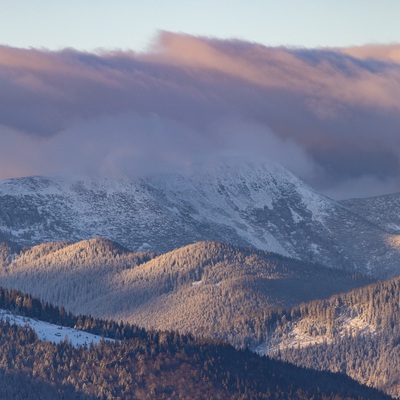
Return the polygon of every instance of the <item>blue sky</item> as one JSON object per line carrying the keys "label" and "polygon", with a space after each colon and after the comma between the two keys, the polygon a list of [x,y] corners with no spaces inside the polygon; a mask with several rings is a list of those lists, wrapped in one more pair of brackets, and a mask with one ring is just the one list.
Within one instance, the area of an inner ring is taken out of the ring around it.
{"label": "blue sky", "polygon": [[97,48],[145,50],[160,30],[221,38],[236,38],[274,46],[284,45],[309,47],[330,46],[347,46],[374,43],[391,43],[400,41],[400,0],[394,0],[261,0],[241,1],[237,0],[199,1],[177,0],[151,0],[143,1],[121,0],[116,1],[106,0],[63,1],[51,0],[26,1],[21,0],[0,0],[1,15],[0,34],[0,43],[15,47],[42,47],[54,50],[71,47],[81,50],[92,50]]}

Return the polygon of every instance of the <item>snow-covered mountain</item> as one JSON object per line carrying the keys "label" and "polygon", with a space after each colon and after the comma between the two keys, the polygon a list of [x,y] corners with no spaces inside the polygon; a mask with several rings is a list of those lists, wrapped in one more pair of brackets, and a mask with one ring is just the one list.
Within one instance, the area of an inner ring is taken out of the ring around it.
{"label": "snow-covered mountain", "polygon": [[100,178],[77,178],[33,177],[0,181],[0,237],[22,244],[34,244],[46,241],[73,241],[99,236],[114,240],[132,249],[151,249],[157,251],[166,251],[191,243],[203,240],[216,240],[239,245],[248,245],[304,260],[311,260],[335,267],[339,266],[381,276],[390,276],[399,272],[400,253],[394,236],[330,199],[320,195],[282,167],[272,163],[245,163],[233,159],[222,161],[206,169],[201,169],[190,175],[168,174],[126,180],[116,180]]}

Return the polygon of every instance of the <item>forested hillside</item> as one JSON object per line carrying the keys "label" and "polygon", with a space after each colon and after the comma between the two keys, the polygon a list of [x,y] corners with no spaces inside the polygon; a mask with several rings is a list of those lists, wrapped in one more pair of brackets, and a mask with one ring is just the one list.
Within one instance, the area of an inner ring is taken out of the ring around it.
{"label": "forested hillside", "polygon": [[297,306],[293,308],[270,315],[259,316],[252,318],[269,331],[268,339],[257,350],[262,353],[268,353],[280,359],[286,360],[307,367],[344,373],[364,384],[379,388],[396,397],[400,397],[400,276],[389,280],[357,289],[344,294],[332,296],[329,300],[315,301]]}
{"label": "forested hillside", "polygon": [[90,314],[99,317],[120,319],[149,328],[188,332],[200,336],[219,337],[239,347],[260,341],[266,334],[261,325],[250,320],[243,323],[244,318],[261,311],[265,312],[284,306],[288,307],[311,299],[328,297],[333,294],[370,283],[370,279],[340,270],[330,269],[247,247],[237,247],[217,242],[202,242],[187,246],[159,256],[143,252],[132,253],[112,242],[102,239],[94,239],[69,245],[65,243],[48,243],[33,247],[13,256],[5,252],[3,258],[8,259],[1,270],[0,281],[3,286],[22,290],[75,313]]}
{"label": "forested hillside", "polygon": [[[115,243],[104,239],[95,239],[71,244],[63,242],[43,244],[19,251],[18,246],[4,243],[0,249],[2,263],[0,279],[3,285],[31,293],[48,302],[63,306],[63,323],[91,330],[96,334],[123,336],[120,329],[113,324],[101,332],[92,319],[71,320],[69,312],[85,315],[89,313],[101,318],[122,320],[151,329],[174,330],[191,333],[198,337],[217,337],[229,342],[238,348],[248,347],[262,354],[268,354],[303,366],[345,373],[364,384],[375,386],[395,396],[400,396],[400,391],[397,379],[400,369],[397,356],[399,339],[400,299],[399,278],[371,285],[371,279],[354,274],[292,259],[255,249],[233,246],[217,242],[200,242],[161,255],[145,252],[131,252]],[[53,315],[54,323],[60,318],[50,306],[50,310],[34,316]],[[20,299],[12,307],[19,311],[24,303],[31,304],[32,300]],[[334,293],[360,287],[339,295]]]}
{"label": "forested hillside", "polygon": [[86,329],[99,331],[124,340],[116,343],[102,342],[96,346],[75,348],[67,340],[57,345],[47,342],[39,341],[34,331],[28,327],[19,327],[6,321],[0,321],[0,394],[2,398],[23,399],[180,399],[234,399],[331,400],[382,400],[390,398],[372,389],[362,386],[343,375],[306,370],[245,351],[237,351],[232,347],[215,341],[194,339],[193,337],[169,332],[147,332],[142,329],[83,316],[76,317],[19,292],[0,289],[0,305],[31,316],[41,314],[45,319],[72,322],[87,321]]}

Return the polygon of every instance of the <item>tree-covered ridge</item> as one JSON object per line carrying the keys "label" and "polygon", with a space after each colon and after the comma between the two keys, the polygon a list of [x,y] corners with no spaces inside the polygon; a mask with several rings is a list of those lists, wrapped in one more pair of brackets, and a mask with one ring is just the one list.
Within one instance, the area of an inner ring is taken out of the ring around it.
{"label": "tree-covered ridge", "polygon": [[187,332],[203,336],[217,336],[239,347],[255,342],[264,336],[261,325],[255,327],[253,321],[242,323],[248,316],[259,312],[292,305],[315,298],[321,298],[371,282],[369,279],[340,270],[329,269],[315,264],[307,263],[252,248],[234,246],[218,242],[198,242],[158,256],[144,252],[130,252],[112,242],[102,239],[93,239],[68,245],[64,243],[43,244],[21,252],[1,270],[0,281],[3,286],[19,289],[78,314],[88,314],[104,318],[122,320],[149,328]]}
{"label": "tree-covered ridge", "polygon": [[309,302],[290,309],[263,316],[253,316],[255,320],[269,332],[264,348],[279,358],[307,367],[344,373],[361,382],[381,389],[396,397],[400,397],[400,276],[390,280],[370,285],[323,300]]}
{"label": "tree-covered ridge", "polygon": [[[53,319],[70,322],[87,321],[86,329],[125,338],[117,343],[102,342],[97,346],[75,348],[66,341],[57,345],[47,342],[39,341],[34,331],[27,327],[22,328],[0,320],[0,394],[3,398],[46,399],[166,399],[227,399],[338,400],[387,399],[391,398],[375,390],[362,386],[343,375],[306,370],[264,357],[260,357],[249,351],[238,351],[229,345],[209,340],[202,340],[172,332],[146,331],[139,328],[83,316],[74,316],[15,290],[0,289],[1,307],[17,310],[31,316],[39,312],[49,321]],[[112,327],[118,327],[118,332],[112,332]]]}

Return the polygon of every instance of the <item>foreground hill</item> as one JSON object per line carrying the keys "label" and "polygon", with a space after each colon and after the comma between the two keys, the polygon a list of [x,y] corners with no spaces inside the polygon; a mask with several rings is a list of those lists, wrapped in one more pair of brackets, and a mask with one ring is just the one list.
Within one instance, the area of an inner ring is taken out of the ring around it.
{"label": "foreground hill", "polygon": [[333,297],[327,300],[320,300],[300,305],[286,311],[281,311],[271,316],[252,317],[269,332],[268,339],[256,349],[259,353],[271,355],[307,367],[344,373],[364,384],[374,386],[398,398],[400,395],[400,276],[390,280],[360,288]]}
{"label": "foreground hill", "polygon": [[25,399],[133,399],[235,399],[336,400],[383,400],[391,398],[382,393],[359,384],[343,375],[302,369],[289,364],[258,356],[248,351],[236,351],[233,347],[212,341],[198,340],[171,332],[147,332],[141,329],[109,321],[97,320],[83,316],[76,317],[15,291],[10,292],[0,288],[0,307],[7,307],[36,318],[40,315],[49,320],[54,318],[70,324],[85,324],[87,330],[110,334],[124,341],[112,343],[101,342],[97,346],[75,347],[66,341],[56,344],[39,340],[32,329],[11,324],[7,321],[0,320],[0,398]]}
{"label": "foreground hill", "polygon": [[0,271],[0,284],[6,287],[22,290],[75,313],[90,314],[99,317],[120,319],[149,328],[190,332],[197,335],[218,336],[240,347],[258,340],[266,334],[262,328],[251,323],[243,323],[243,318],[261,310],[265,312],[284,306],[288,307],[312,299],[321,298],[370,283],[370,279],[341,270],[335,270],[247,247],[239,247],[216,242],[199,242],[158,256],[144,252],[131,252],[106,239],[93,239],[72,244],[61,243],[47,243],[33,247],[13,256],[4,251],[3,258],[8,260]]}
{"label": "foreground hill", "polygon": [[70,179],[42,177],[21,178],[0,182],[0,237],[25,245],[37,244],[48,241],[75,241],[99,236],[118,241],[132,250],[145,249],[163,252],[202,240],[220,241],[237,245],[247,245],[307,261],[313,261],[332,267],[341,267],[381,277],[392,276],[399,272],[399,249],[396,243],[397,236],[387,233],[381,228],[337,203],[317,193],[282,167],[268,162],[250,163],[229,159],[206,169],[201,169],[190,175],[169,174],[144,177],[128,180],[115,180],[95,178]]}

